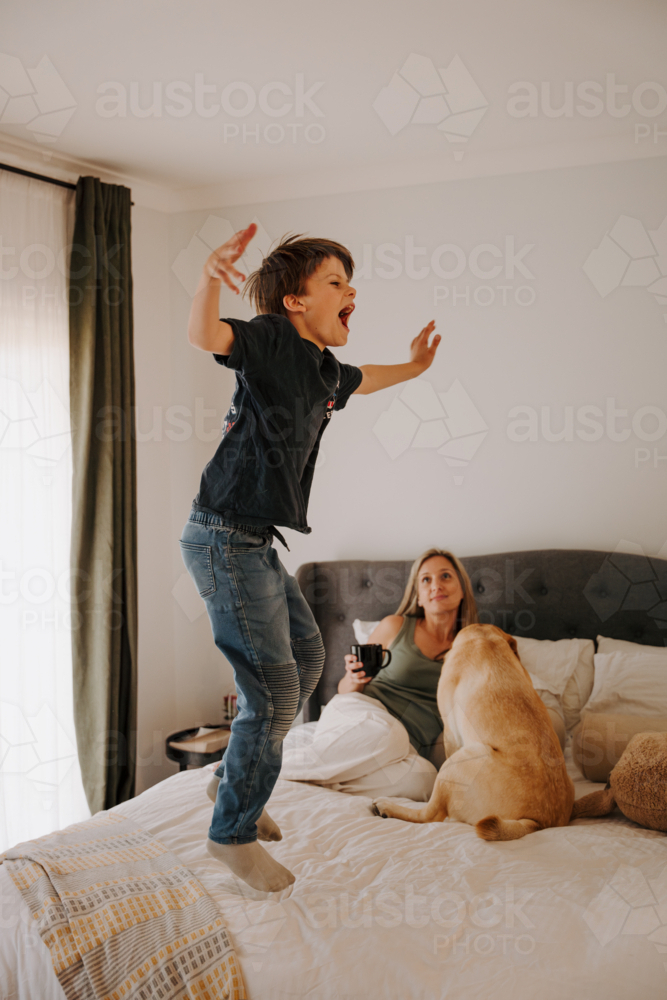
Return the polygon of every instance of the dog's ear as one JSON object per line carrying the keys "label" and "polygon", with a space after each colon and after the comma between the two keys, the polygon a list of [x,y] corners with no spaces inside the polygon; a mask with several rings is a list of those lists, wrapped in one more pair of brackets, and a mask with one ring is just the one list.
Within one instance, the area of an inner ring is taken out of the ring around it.
{"label": "dog's ear", "polygon": [[516,639],[512,636],[506,633],[506,638],[509,646],[514,654],[519,658],[518,649]]}

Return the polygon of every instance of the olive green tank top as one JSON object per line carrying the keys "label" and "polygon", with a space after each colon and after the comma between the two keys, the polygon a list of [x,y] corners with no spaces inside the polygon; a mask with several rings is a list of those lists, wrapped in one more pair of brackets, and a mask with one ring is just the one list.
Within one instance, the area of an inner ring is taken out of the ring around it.
{"label": "olive green tank top", "polygon": [[417,617],[405,616],[399,633],[389,646],[392,656],[391,663],[386,667],[364,688],[363,693],[380,701],[406,728],[411,743],[418,753],[426,757],[428,748],[437,740],[443,729],[443,724],[437,706],[437,689],[443,662],[429,659],[415,644],[414,636]]}

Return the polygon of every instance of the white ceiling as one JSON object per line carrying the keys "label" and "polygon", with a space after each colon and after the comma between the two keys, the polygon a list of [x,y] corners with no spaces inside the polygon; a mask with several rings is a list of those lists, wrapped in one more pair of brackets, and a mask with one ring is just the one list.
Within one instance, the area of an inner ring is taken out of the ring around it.
{"label": "white ceiling", "polygon": [[[652,82],[667,90],[667,4],[662,0],[335,0],[244,1],[209,0],[3,0],[0,51],[0,150],[5,161],[48,162],[57,175],[76,174],[82,165],[131,182],[135,199],[169,210],[267,200],[345,190],[358,190],[487,173],[502,173],[667,154],[667,135],[653,137],[654,126],[667,133],[667,108],[657,118],[649,115],[658,98]],[[540,107],[535,117],[514,117],[507,108],[513,83],[550,89],[554,107],[561,105],[568,85],[576,90],[572,115],[553,117]],[[611,74],[615,83],[628,88],[615,99],[620,106],[636,98],[627,115],[615,116],[603,92],[601,110],[589,117],[579,111],[576,89],[589,80],[605,86]],[[167,91],[180,81],[194,89],[197,76],[209,87],[202,115],[193,109],[179,118],[166,110],[177,106]],[[276,117],[258,107],[241,117],[232,112],[272,83],[278,85],[268,95],[269,110],[287,104],[286,114]],[[127,98],[127,114],[103,117],[98,104],[102,87]],[[131,110],[131,95],[138,92],[139,112],[150,104],[154,86],[162,96],[161,116],[142,117]],[[294,100],[299,74],[313,97],[300,108]],[[224,88],[241,83],[231,97],[231,111],[220,106]],[[432,123],[407,122],[416,113],[436,118]],[[394,78],[394,86],[374,109],[375,100]],[[428,99],[413,110],[420,94]]]}

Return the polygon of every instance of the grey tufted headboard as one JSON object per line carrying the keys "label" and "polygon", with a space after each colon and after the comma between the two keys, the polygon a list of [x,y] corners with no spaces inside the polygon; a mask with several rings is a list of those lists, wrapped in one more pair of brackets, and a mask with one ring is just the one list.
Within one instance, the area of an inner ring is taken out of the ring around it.
{"label": "grey tufted headboard", "polygon": [[[478,605],[480,621],[497,625],[510,633],[539,639],[594,638],[599,634],[643,644],[661,646],[667,644],[667,560],[636,555],[579,550],[537,550],[468,557],[461,560],[470,577]],[[344,657],[355,640],[352,625],[353,619],[375,621],[395,612],[401,600],[412,562],[353,560],[303,564],[295,576],[320,628],[327,654],[323,673],[317,688],[304,710],[305,722],[318,719],[321,707],[335,694],[344,669]]]}

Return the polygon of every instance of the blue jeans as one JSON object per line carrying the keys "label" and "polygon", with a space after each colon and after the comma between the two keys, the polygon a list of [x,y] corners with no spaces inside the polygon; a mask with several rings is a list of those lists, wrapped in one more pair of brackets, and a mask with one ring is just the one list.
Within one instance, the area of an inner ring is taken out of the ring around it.
{"label": "blue jeans", "polygon": [[270,796],[280,772],[283,740],[298,712],[314,690],[322,671],[325,654],[321,636],[313,615],[295,579],[287,573],[272,545],[272,529],[226,523],[220,515],[193,510],[184,528],[180,544],[183,561],[206,605],[215,643],[233,667],[238,698],[238,714],[232,725],[228,746],[216,774],[221,778],[209,833],[210,839],[223,844],[241,844],[257,840],[256,822]]}

